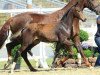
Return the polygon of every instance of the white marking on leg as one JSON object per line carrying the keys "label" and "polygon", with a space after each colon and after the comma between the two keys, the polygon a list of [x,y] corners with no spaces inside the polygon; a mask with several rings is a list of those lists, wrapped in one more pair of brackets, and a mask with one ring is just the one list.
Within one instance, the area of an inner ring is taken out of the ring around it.
{"label": "white marking on leg", "polygon": [[12,57],[10,57],[12,56],[8,57],[8,61],[7,62],[4,66],[4,69],[7,69],[9,67],[12,62]]}
{"label": "white marking on leg", "polygon": [[8,56],[8,61],[13,59],[12,58],[11,55],[9,58]]}
{"label": "white marking on leg", "polygon": [[11,73],[12,75],[16,64],[16,62],[13,62],[12,66],[11,67]]}
{"label": "white marking on leg", "polygon": [[81,56],[79,52],[78,55],[78,66],[81,66]]}

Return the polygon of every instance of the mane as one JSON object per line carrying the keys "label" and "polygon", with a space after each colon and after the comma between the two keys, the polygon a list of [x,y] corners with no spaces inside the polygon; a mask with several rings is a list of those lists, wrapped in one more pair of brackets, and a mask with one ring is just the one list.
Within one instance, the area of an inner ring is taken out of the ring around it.
{"label": "mane", "polygon": [[74,6],[72,6],[68,11],[67,10],[63,16],[62,15],[61,21],[66,17],[67,17],[69,13]]}
{"label": "mane", "polygon": [[87,7],[92,11],[96,12],[96,10],[95,9],[100,6],[100,3],[99,3],[95,6],[93,6],[92,2],[91,4],[91,0],[87,0],[87,4],[89,4],[85,7]]}
{"label": "mane", "polygon": [[68,15],[71,10],[72,9],[69,10],[65,13],[61,19],[61,22],[67,15],[68,17]]}
{"label": "mane", "polygon": [[68,16],[68,14],[71,10],[71,9],[77,5],[78,3],[78,2],[73,6],[69,9],[69,10],[65,12],[66,13],[62,16],[61,21],[67,16]]}
{"label": "mane", "polygon": [[94,10],[91,8],[93,7],[91,3],[91,0],[89,0],[87,1],[88,5],[88,8],[89,6],[90,10]]}

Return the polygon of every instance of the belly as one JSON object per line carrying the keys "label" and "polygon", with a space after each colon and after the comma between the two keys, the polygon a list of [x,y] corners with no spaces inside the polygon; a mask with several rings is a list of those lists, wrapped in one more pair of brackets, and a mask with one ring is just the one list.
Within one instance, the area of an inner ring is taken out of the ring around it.
{"label": "belly", "polygon": [[46,31],[48,32],[43,32],[41,36],[45,39],[51,42],[58,41],[58,38],[55,32],[53,31]]}

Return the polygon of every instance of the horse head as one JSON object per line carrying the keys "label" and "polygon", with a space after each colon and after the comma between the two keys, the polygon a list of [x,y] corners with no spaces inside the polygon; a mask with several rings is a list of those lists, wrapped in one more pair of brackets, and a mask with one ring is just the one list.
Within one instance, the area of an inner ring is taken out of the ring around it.
{"label": "horse head", "polygon": [[86,21],[86,18],[82,11],[79,7],[74,7],[72,11],[74,15],[74,16],[78,18],[84,22]]}
{"label": "horse head", "polygon": [[85,7],[86,7],[95,12],[96,12],[96,14],[100,15],[100,0],[84,0],[85,2]]}

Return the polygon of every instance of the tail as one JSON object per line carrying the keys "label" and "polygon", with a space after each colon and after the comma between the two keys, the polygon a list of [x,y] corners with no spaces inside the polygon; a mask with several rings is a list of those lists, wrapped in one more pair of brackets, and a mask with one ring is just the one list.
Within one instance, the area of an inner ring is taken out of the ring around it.
{"label": "tail", "polygon": [[0,31],[0,49],[1,49],[9,34],[9,31],[11,19],[12,18],[8,19],[4,25],[2,27]]}

